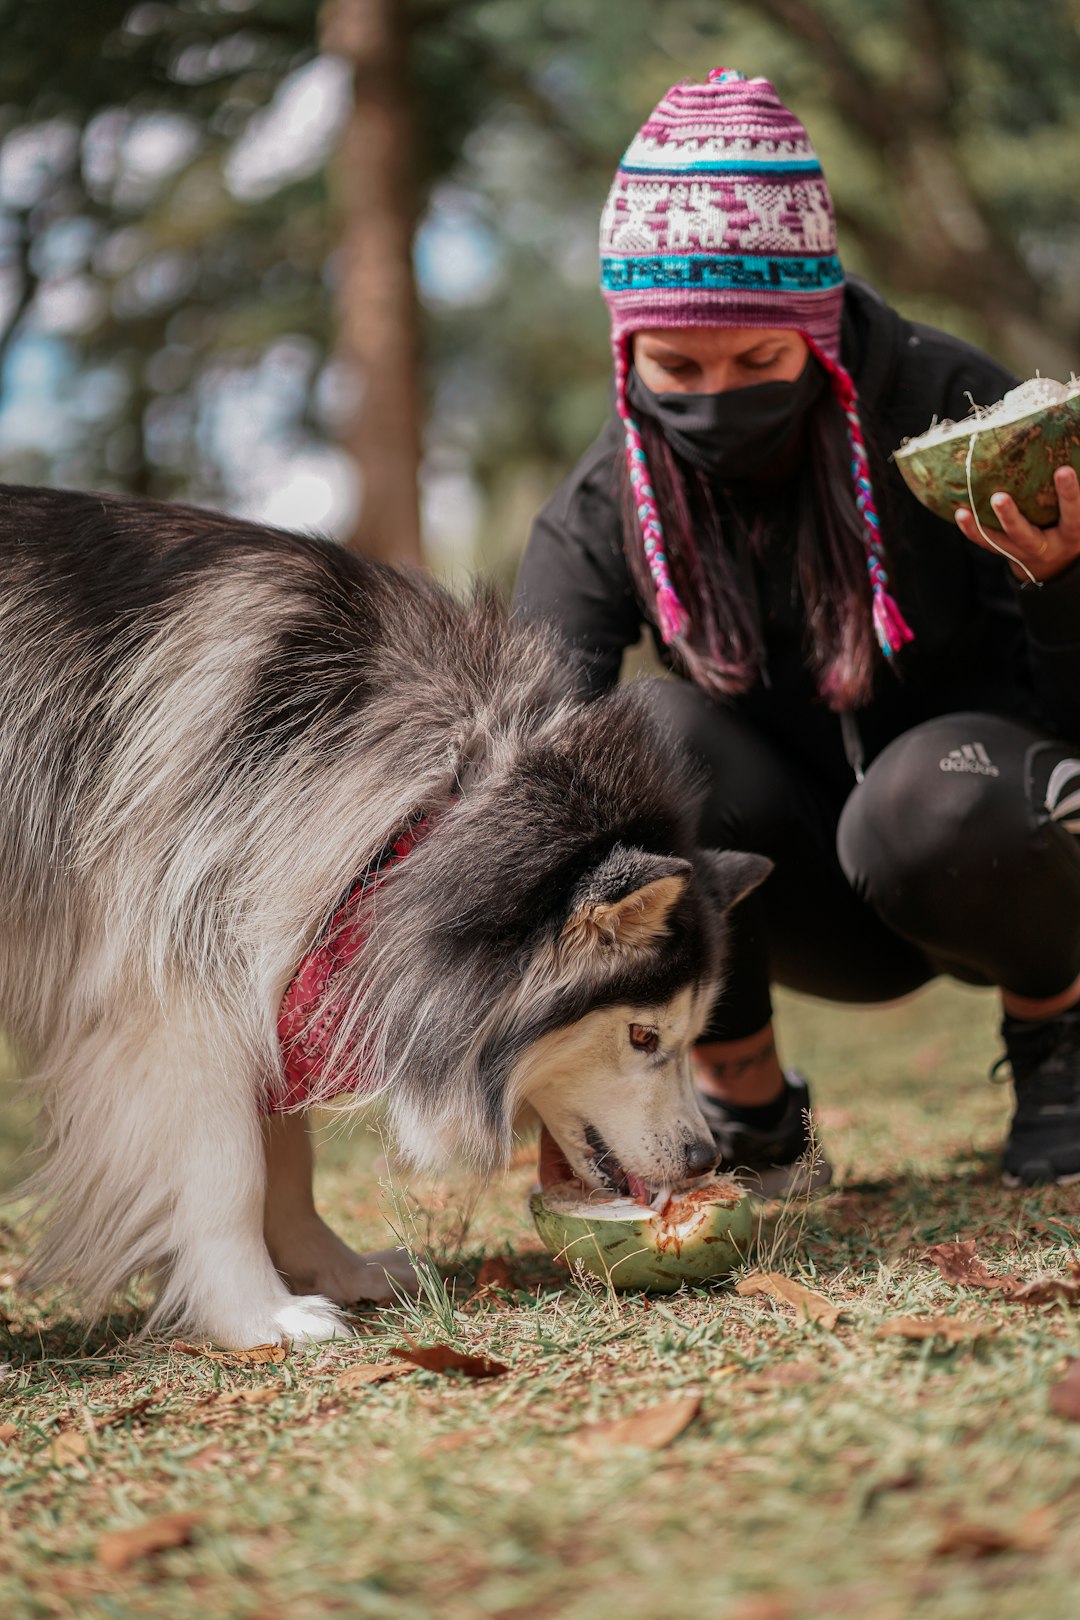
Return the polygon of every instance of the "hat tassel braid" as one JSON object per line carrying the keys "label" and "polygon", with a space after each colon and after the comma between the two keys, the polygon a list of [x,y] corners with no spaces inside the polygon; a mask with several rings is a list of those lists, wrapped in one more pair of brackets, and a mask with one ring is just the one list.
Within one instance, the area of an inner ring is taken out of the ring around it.
{"label": "hat tassel braid", "polygon": [[689,629],[689,617],[672,583],[664,550],[663,530],[640,430],[628,407],[626,392],[629,367],[628,342],[617,345],[615,360],[617,409],[624,429],[629,474],[635,509],[641,532],[643,548],[650,574],[655,587],[657,620],[663,643],[669,645],[683,638]]}
{"label": "hat tassel braid", "polygon": [[885,565],[879,518],[874,499],[867,452],[857,408],[857,395],[853,381],[845,368],[825,355],[816,344],[811,344],[814,354],[829,373],[835,395],[845,416],[852,459],[851,468],[856,504],[863,521],[864,539],[872,596],[873,624],[882,653],[888,660],[915,637],[889,589],[889,579]]}

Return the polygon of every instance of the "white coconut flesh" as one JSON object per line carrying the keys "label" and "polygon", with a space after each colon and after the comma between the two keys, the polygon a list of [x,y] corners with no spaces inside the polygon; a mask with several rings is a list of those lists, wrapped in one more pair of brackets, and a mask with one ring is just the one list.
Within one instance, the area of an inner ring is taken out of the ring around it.
{"label": "white coconut flesh", "polygon": [[947,419],[933,424],[924,434],[904,440],[899,456],[989,430],[1009,426],[1051,407],[1063,404],[1080,396],[1080,379],[1073,376],[1066,385],[1053,379],[1036,376],[1006,393],[1001,400],[991,407],[973,406],[972,414],[958,422]]}

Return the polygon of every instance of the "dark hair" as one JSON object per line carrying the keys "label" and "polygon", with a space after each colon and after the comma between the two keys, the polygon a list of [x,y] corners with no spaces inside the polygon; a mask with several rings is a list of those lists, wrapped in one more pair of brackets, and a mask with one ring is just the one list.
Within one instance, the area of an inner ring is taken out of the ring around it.
{"label": "dark hair", "polygon": [[[795,569],[804,611],[807,661],[823,699],[836,711],[868,703],[878,656],[862,522],[855,500],[846,424],[841,408],[829,390],[809,410],[798,466],[794,474]],[[708,477],[675,454],[656,422],[643,415],[637,418],[664,528],[665,552],[674,587],[691,618],[689,634],[671,648],[675,667],[713,695],[730,696],[747,691],[761,675],[765,649],[753,609],[741,587],[732,550],[725,544],[720,512]],[[653,611],[655,588],[643,551],[625,460],[621,458],[624,545],[639,598]],[[770,502],[766,491],[751,541],[757,556],[768,556]],[[872,478],[877,492],[883,482],[882,462],[870,446]]]}

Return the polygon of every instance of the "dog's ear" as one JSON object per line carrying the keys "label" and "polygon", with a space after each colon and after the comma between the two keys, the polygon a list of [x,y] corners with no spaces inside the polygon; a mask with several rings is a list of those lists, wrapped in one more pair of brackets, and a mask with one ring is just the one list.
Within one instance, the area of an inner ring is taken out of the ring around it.
{"label": "dog's ear", "polygon": [[669,915],[685,890],[692,871],[690,863],[680,858],[651,855],[643,851],[616,849],[589,877],[572,908],[559,939],[560,952],[576,952],[614,947],[646,948],[664,934]]}
{"label": "dog's ear", "polygon": [[774,863],[765,856],[741,851],[719,851],[712,849],[702,849],[697,852],[696,858],[709,891],[714,897],[721,910],[727,911],[763,882],[773,870]]}

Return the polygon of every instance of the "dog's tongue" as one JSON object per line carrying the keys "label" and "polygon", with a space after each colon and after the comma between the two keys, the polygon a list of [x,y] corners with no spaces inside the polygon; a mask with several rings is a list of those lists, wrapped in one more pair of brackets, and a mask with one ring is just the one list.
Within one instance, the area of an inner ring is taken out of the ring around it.
{"label": "dog's tongue", "polygon": [[649,1204],[654,1196],[647,1183],[627,1170],[626,1176],[629,1193],[632,1198],[644,1204]]}
{"label": "dog's tongue", "polygon": [[556,1184],[573,1182],[578,1179],[574,1174],[570,1164],[556,1140],[547,1127],[543,1125],[540,1139],[538,1177],[542,1190]]}
{"label": "dog's tongue", "polygon": [[[585,1187],[575,1175],[568,1160],[551,1132],[544,1126],[541,1131],[538,1174],[541,1189],[545,1190],[555,1185],[576,1183]],[[628,1193],[631,1198],[646,1205],[656,1196],[645,1181],[627,1171],[626,1176]]]}

